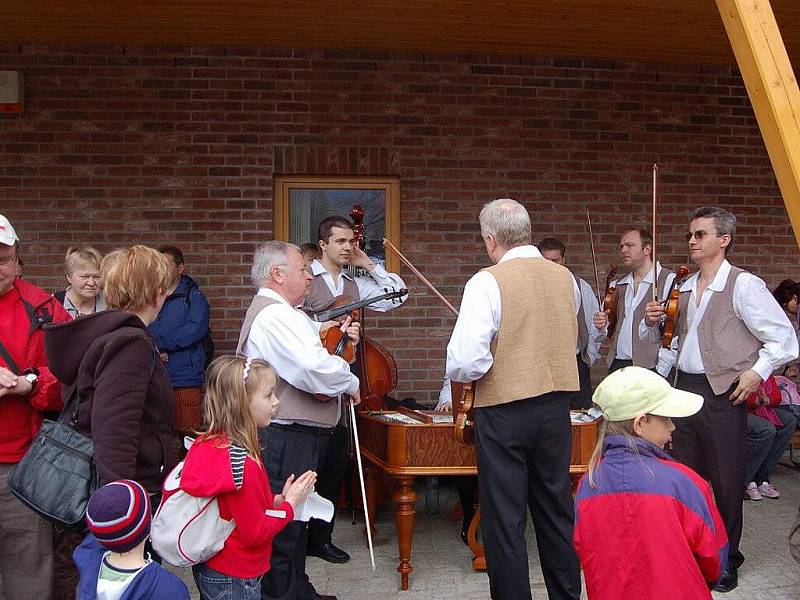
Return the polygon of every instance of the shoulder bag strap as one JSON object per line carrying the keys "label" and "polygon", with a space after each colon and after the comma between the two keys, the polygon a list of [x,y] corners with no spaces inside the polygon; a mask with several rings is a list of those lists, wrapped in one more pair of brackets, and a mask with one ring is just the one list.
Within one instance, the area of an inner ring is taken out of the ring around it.
{"label": "shoulder bag strap", "polygon": [[9,369],[15,374],[19,374],[19,368],[16,362],[13,358],[10,353],[7,349],[0,340],[0,357],[2,357]]}

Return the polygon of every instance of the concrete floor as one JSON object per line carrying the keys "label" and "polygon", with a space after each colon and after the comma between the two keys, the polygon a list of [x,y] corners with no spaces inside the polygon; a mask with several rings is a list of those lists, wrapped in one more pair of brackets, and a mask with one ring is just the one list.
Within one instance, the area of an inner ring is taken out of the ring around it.
{"label": "concrete floor", "polygon": [[[448,514],[456,498],[455,491],[443,477],[440,488],[440,514],[431,516],[425,514],[424,487],[420,488],[411,563],[414,568],[408,592],[399,592],[399,576],[396,572],[398,551],[396,543],[393,512],[389,506],[383,507],[378,514],[375,544],[376,572],[371,570],[362,520],[353,527],[349,513],[340,512],[334,535],[335,543],[350,553],[353,559],[346,565],[333,565],[315,558],[308,558],[307,571],[319,593],[334,594],[341,600],[368,600],[393,598],[405,600],[423,600],[444,599],[473,600],[489,598],[487,574],[473,572],[471,568],[471,554],[459,537],[460,525],[449,521]],[[714,599],[737,600],[757,600],[761,599],[800,600],[800,567],[788,553],[787,534],[800,506],[800,471],[780,464],[773,475],[773,483],[783,493],[780,499],[744,502],[744,532],[741,548],[747,559],[739,574],[739,588],[728,594],[714,593]],[[543,599],[546,593],[538,563],[532,527],[529,521],[528,542],[533,597]],[[177,570],[187,582],[195,598],[199,598],[192,582],[190,570]],[[424,486],[424,478],[418,481]]]}

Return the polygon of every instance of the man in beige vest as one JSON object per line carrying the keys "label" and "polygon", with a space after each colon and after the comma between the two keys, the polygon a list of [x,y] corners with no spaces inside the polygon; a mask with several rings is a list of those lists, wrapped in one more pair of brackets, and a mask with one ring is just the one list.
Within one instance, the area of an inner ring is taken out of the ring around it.
{"label": "man in beige vest", "polygon": [[[742,502],[747,454],[747,423],[746,400],[772,372],[798,356],[798,342],[792,325],[761,279],[730,264],[726,257],[735,236],[736,218],[729,211],[715,207],[702,207],[693,212],[687,236],[690,258],[700,269],[681,285],[676,333],[678,345],[676,388],[703,395],[703,408],[696,415],[674,420],[673,447],[676,458],[711,481],[716,502],[725,523],[729,541],[729,566],[716,589],[726,593],[738,585],[737,569],[745,561],[739,547],[742,529]],[[640,336],[657,338],[657,323],[665,316],[661,304],[649,302],[646,309],[645,325],[640,328]]]}
{"label": "man in beige vest", "polygon": [[[580,391],[573,396],[570,401],[570,409],[589,409],[592,405],[591,375],[590,370],[598,356],[600,347],[605,336],[604,332],[597,329],[593,324],[593,317],[599,310],[599,301],[588,282],[579,277],[575,276],[576,281],[580,289],[581,301],[577,314],[578,336],[578,343],[576,349],[576,360],[580,382]],[[537,246],[543,257],[557,264],[564,265],[566,247],[559,239],[552,237],[541,239]]]}
{"label": "man in beige vest", "polygon": [[[620,255],[624,267],[630,272],[615,283],[618,296],[616,330],[607,332],[612,341],[607,356],[607,363],[610,372],[626,366],[634,365],[653,370],[657,363],[661,339],[656,337],[643,339],[638,335],[638,328],[644,317],[646,303],[653,298],[652,287],[656,270],[657,294],[659,298],[664,298],[675,276],[674,272],[661,267],[660,263],[654,268],[652,257],[653,239],[651,233],[645,229],[629,229],[623,233],[620,242]],[[598,330],[606,330],[608,323],[608,315],[604,312],[597,312],[594,317],[594,324]]]}
{"label": "man in beige vest", "polygon": [[[254,256],[251,277],[258,290],[247,312],[239,337],[238,352],[252,358],[263,358],[277,370],[276,395],[281,403],[269,426],[259,430],[262,455],[273,493],[281,493],[287,477],[318,469],[325,461],[332,434],[340,416],[342,395],[348,394],[356,405],[360,403],[359,382],[343,359],[329,354],[321,344],[318,327],[298,308],[308,291],[311,277],[296,246],[282,242],[273,241],[259,245]],[[334,597],[318,595],[305,572],[307,525],[295,520],[274,538],[270,569],[261,582],[261,597],[265,600],[313,600]],[[358,341],[358,325],[347,328],[348,336]]]}
{"label": "man in beige vest", "polygon": [[[354,232],[352,223],[342,216],[331,216],[324,219],[317,228],[321,257],[310,262],[309,269],[313,278],[303,308],[312,313],[325,309],[338,297],[343,295],[354,301],[375,297],[387,290],[405,288],[403,280],[374,262],[358,245],[353,243]],[[343,423],[337,425],[332,436],[325,463],[321,465],[315,491],[335,504],[347,469],[349,445],[349,428]],[[349,554],[332,543],[332,536],[335,518],[328,522],[313,518],[309,523],[307,556],[315,556],[332,563],[347,563],[350,558]],[[406,296],[401,300],[382,300],[368,306],[371,311],[385,312],[405,302]],[[365,270],[368,276],[353,276],[347,271],[350,265]],[[348,418],[345,412],[343,421]]]}
{"label": "man in beige vest", "polygon": [[576,599],[580,597],[579,566],[572,541],[574,515],[569,473],[571,441],[570,398],[580,387],[575,358],[577,339],[577,311],[581,294],[569,270],[544,258],[531,241],[531,220],[525,208],[512,199],[498,199],[484,206],[480,215],[481,234],[489,257],[495,265],[477,273],[466,284],[459,315],[447,349],[446,375],[455,382],[475,382],[475,437],[482,521],[481,525],[492,598],[499,600],[531,600],[525,531],[528,508],[534,522],[542,571],[550,599]]}

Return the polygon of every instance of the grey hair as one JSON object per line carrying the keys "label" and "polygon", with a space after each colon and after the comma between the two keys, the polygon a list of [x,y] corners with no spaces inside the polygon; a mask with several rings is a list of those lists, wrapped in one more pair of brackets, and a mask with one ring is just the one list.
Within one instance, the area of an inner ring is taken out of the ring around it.
{"label": "grey hair", "polygon": [[725,249],[726,254],[732,248],[736,230],[736,217],[730,212],[719,207],[713,207],[707,206],[696,209],[692,212],[690,220],[694,220],[700,218],[713,218],[715,227],[718,235],[730,235],[731,241]]}
{"label": "grey hair", "polygon": [[253,259],[251,271],[251,278],[254,286],[261,287],[263,282],[268,282],[271,277],[271,269],[274,267],[286,267],[288,264],[288,255],[290,249],[294,249],[300,252],[299,248],[295,245],[290,243],[279,241],[270,241],[259,244],[256,248]]}
{"label": "grey hair", "polygon": [[507,249],[531,243],[531,226],[530,217],[525,207],[515,200],[508,198],[501,198],[485,204],[480,213],[479,219],[482,235],[492,235],[499,244]]}

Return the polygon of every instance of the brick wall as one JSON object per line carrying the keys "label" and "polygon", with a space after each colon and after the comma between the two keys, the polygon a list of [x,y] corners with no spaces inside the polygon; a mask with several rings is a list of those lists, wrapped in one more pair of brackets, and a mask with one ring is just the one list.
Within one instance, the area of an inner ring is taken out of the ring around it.
{"label": "brick wall", "polygon": [[[0,211],[12,219],[23,239],[26,277],[47,288],[60,287],[63,252],[73,242],[91,242],[104,251],[121,244],[174,242],[185,249],[189,269],[210,297],[217,348],[230,351],[252,291],[247,272],[254,243],[272,238],[273,174],[396,175],[401,178],[402,251],[456,304],[466,278],[487,263],[475,218],[483,201],[510,195],[527,204],[532,214],[535,239],[556,234],[568,245],[568,261],[577,273],[593,283],[583,207],[591,208],[601,271],[616,259],[616,245],[624,225],[650,221],[651,163],[661,165],[660,256],[668,266],[685,260],[686,213],[699,204],[720,204],[741,217],[734,262],[763,276],[770,285],[798,270],[797,248],[742,81],[734,68],[571,59],[241,48],[59,47],[24,45],[0,48],[0,69],[22,69],[26,78],[26,112],[0,118]],[[402,274],[415,294],[400,311],[371,320],[373,334],[395,354],[400,372],[399,394],[434,399],[443,373],[444,348],[453,324],[452,316],[404,269]]]}

